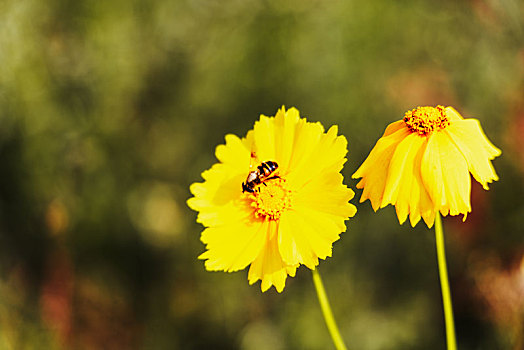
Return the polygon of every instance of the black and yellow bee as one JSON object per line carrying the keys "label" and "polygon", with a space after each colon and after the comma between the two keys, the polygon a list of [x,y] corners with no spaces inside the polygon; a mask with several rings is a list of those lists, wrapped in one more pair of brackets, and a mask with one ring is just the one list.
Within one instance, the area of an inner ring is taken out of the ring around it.
{"label": "black and yellow bee", "polygon": [[242,185],[242,192],[254,193],[257,186],[261,184],[270,179],[279,178],[279,176],[277,175],[270,176],[278,169],[278,164],[273,161],[267,161],[261,163],[255,170],[250,172],[247,177],[245,182]]}

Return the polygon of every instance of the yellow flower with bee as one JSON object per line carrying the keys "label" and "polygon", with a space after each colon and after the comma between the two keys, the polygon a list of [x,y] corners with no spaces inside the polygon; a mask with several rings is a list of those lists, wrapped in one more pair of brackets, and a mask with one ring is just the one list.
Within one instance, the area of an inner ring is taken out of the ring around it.
{"label": "yellow flower with bee", "polygon": [[205,182],[192,184],[190,190],[194,197],[188,200],[188,206],[198,212],[197,222],[206,227],[200,237],[207,250],[198,257],[205,260],[206,270],[233,272],[249,267],[248,278],[250,285],[261,279],[261,290],[266,291],[273,285],[279,293],[283,290],[287,276],[294,276],[300,264],[314,270],[320,260],[332,255],[332,245],[346,229],[345,221],[356,213],[356,207],[349,203],[355,193],[343,184],[343,177],[340,172],[346,160],[347,142],[344,136],[338,135],[337,127],[333,126],[326,132],[320,123],[313,123],[301,118],[297,109],[281,107],[274,117],[261,116],[244,138],[226,134],[226,143],[216,148],[217,163],[201,174]]}

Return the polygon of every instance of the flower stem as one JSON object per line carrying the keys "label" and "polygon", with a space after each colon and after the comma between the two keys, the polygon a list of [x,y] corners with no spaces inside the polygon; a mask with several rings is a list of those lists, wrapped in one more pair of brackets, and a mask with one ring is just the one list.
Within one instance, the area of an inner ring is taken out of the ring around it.
{"label": "flower stem", "polygon": [[334,344],[337,350],[347,350],[339,331],[338,327],[334,318],[320,275],[317,269],[312,270],[313,280],[316,289],[317,295],[322,311],[325,321],[331,336]]}
{"label": "flower stem", "polygon": [[444,239],[441,218],[438,212],[435,219],[435,231],[437,255],[438,265],[442,296],[444,312],[446,332],[447,348],[449,350],[456,350],[456,342],[454,325],[453,312],[448,277],[444,243]]}

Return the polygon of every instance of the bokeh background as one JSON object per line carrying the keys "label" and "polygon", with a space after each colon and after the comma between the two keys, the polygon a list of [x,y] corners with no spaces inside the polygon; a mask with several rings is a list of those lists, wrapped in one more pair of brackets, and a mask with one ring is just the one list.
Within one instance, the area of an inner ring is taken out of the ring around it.
{"label": "bokeh background", "polygon": [[[191,182],[201,181],[200,173],[215,163],[214,150],[228,132],[244,136],[261,114],[273,115],[280,106],[296,106],[309,120],[322,122],[326,127],[336,123],[349,142],[349,159],[343,171],[348,187],[356,187],[351,177],[389,123],[401,118],[404,112],[419,105],[452,105],[465,116],[479,118],[490,140],[504,151],[494,164],[501,179],[486,191],[473,183],[471,213],[464,224],[460,218],[445,218],[444,224],[459,349],[524,349],[524,2],[517,0],[423,1],[217,0],[45,0],[1,0],[0,5],[0,349],[332,349],[332,345],[319,308],[309,270],[300,267],[296,277],[288,279],[284,292],[260,292],[260,285],[247,285],[247,270],[231,274],[206,272],[197,257],[204,250],[195,214],[186,205]],[[368,202],[359,205],[360,190],[356,193],[357,214],[334,247],[333,257],[319,265],[341,330],[349,349],[444,349],[445,339],[433,233],[421,223],[415,228],[399,224],[391,206],[374,214]]]}

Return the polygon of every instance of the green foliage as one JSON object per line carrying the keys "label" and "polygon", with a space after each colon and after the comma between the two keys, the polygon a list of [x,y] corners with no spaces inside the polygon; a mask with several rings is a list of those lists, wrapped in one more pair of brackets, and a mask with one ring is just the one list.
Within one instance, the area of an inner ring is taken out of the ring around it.
{"label": "green foliage", "polygon": [[[260,114],[273,115],[281,105],[296,106],[309,120],[338,125],[349,142],[349,159],[344,172],[350,188],[357,182],[349,179],[389,123],[400,118],[406,110],[422,105],[453,105],[463,115],[480,119],[490,139],[504,151],[494,164],[501,178],[487,193],[473,186],[473,212],[464,225],[453,219],[445,219],[451,283],[454,301],[459,349],[516,348],[522,344],[523,315],[492,296],[504,289],[519,288],[511,278],[523,259],[524,239],[522,228],[524,170],[522,132],[524,123],[523,68],[524,37],[523,4],[515,0],[462,2],[448,1],[247,1],[175,0],[127,1],[7,0],[0,3],[0,317],[0,347],[8,349],[59,348],[96,349],[326,349],[330,344],[307,269],[300,269],[283,294],[264,293],[246,283],[246,271],[231,274],[206,272],[197,257],[203,251],[195,216],[185,205],[189,184],[200,180],[200,173],[214,162],[214,148],[228,132],[243,136]],[[363,203],[330,258],[320,266],[343,337],[350,349],[442,349],[445,342],[433,237],[421,223],[414,230],[398,224],[391,207],[373,214],[369,203]],[[485,286],[488,276],[509,276],[508,287]]]}

